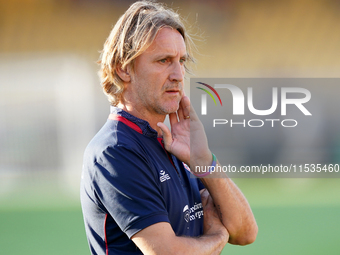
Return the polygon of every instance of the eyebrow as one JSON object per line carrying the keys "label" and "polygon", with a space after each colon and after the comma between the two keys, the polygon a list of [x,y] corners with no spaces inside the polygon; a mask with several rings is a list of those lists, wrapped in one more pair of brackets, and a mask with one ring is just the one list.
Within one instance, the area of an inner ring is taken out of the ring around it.
{"label": "eyebrow", "polygon": [[[162,54],[158,55],[154,58],[159,59],[174,58],[175,56],[176,55],[166,54]],[[179,58],[184,59],[182,58],[187,59],[188,59],[188,55],[187,53],[185,54]]]}

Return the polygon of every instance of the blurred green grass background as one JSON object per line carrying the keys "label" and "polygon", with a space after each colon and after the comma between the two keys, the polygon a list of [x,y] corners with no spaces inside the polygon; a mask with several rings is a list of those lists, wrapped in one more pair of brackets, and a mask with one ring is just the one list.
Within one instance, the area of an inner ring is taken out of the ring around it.
{"label": "blurred green grass background", "polygon": [[[236,179],[235,181],[247,197],[251,205],[259,227],[259,233],[256,242],[247,246],[241,246],[227,245],[223,251],[222,255],[233,254],[276,254],[280,255],[309,254],[340,254],[339,246],[340,226],[339,216],[340,212],[340,180],[336,179]],[[18,188],[12,195],[12,199],[0,199],[0,254],[75,254],[90,254],[87,243],[85,233],[79,201],[70,198],[53,186],[39,188],[34,185],[30,187],[21,186],[26,192],[25,196]]]}

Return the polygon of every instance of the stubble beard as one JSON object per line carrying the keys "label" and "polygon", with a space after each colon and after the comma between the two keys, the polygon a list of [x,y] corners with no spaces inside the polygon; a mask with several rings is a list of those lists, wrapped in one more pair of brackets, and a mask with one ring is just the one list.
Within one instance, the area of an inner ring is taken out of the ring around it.
{"label": "stubble beard", "polygon": [[176,112],[178,110],[179,106],[179,99],[176,107],[175,109],[173,106],[166,107],[168,106],[161,106],[155,109],[158,114],[166,115],[172,113]]}
{"label": "stubble beard", "polygon": [[164,86],[163,93],[166,93],[167,90],[176,89],[178,89],[180,92],[178,98],[174,99],[169,99],[170,101],[175,100],[177,100],[177,103],[175,107],[174,106],[170,106],[164,105],[164,107],[162,106],[162,102],[160,102],[161,107],[159,107],[159,109],[158,113],[166,115],[172,113],[177,112],[177,111],[179,108],[179,104],[183,95],[183,88],[181,83],[179,83],[175,86],[171,85],[168,85]]}
{"label": "stubble beard", "polygon": [[[142,89],[142,90],[137,91],[140,96],[144,105],[152,111],[156,113],[157,114],[163,115],[165,116],[171,113],[173,113],[177,111],[179,107],[179,104],[183,95],[183,88],[182,84],[178,84],[175,86],[172,84],[168,84],[163,87],[162,92],[159,97],[160,98],[155,98],[146,91]],[[165,101],[164,96],[164,94],[167,90],[176,89],[180,90],[179,96],[175,96],[168,98]],[[175,99],[177,102],[175,106],[174,104]]]}

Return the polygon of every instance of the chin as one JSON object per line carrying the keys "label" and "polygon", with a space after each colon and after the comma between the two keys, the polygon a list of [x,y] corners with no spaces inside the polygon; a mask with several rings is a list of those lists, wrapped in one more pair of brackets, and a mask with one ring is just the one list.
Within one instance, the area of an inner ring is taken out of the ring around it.
{"label": "chin", "polygon": [[162,112],[162,114],[168,114],[177,112],[177,111],[179,107],[179,103],[177,103],[177,104],[165,106],[159,108],[159,113]]}

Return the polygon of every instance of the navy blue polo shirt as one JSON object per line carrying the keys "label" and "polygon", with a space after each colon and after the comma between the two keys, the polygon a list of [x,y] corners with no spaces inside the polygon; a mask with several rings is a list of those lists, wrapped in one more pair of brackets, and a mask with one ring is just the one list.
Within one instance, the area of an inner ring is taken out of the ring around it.
{"label": "navy blue polo shirt", "polygon": [[205,187],[198,179],[190,177],[190,173],[182,162],[165,150],[162,144],[162,138],[157,137],[157,132],[145,121],[135,117],[117,107],[112,107],[110,118],[92,140],[87,147],[85,152],[81,185],[81,201],[87,237],[92,254],[142,254],[130,238],[135,234],[150,225],[160,222],[169,222],[177,236],[199,236],[203,234],[203,210],[199,190]]}

